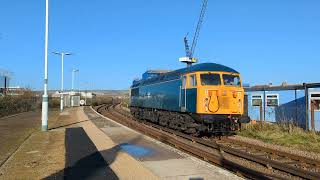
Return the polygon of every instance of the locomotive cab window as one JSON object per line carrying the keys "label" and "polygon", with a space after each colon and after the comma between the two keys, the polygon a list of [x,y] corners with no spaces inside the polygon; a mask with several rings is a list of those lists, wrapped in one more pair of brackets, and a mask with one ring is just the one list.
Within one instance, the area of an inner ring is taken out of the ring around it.
{"label": "locomotive cab window", "polygon": [[192,75],[190,75],[189,80],[189,86],[192,87],[197,86],[196,75],[194,74]]}
{"label": "locomotive cab window", "polygon": [[220,76],[219,74],[206,73],[208,74],[202,74],[200,75],[201,83],[202,86],[213,85],[221,85],[221,81]]}
{"label": "locomotive cab window", "polygon": [[241,86],[240,77],[237,75],[227,74],[223,74],[223,79],[224,85],[229,86]]}
{"label": "locomotive cab window", "polygon": [[182,79],[182,88],[186,88],[186,76],[183,76]]}

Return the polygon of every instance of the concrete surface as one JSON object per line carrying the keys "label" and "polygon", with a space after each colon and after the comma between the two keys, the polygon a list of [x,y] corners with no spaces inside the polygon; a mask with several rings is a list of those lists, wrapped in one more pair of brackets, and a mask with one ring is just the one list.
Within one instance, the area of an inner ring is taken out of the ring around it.
{"label": "concrete surface", "polygon": [[[186,179],[190,180],[211,179],[241,179],[229,172],[188,155],[176,149],[134,131],[100,115],[94,111],[89,107],[80,107],[67,109],[56,118],[49,119],[49,125],[50,131],[44,132],[37,130],[32,133],[0,168],[0,179],[112,179],[140,179],[144,180],[155,179]],[[39,117],[34,117],[40,127]],[[13,128],[6,131],[10,134]]]}
{"label": "concrete surface", "polygon": [[94,112],[89,107],[85,108],[85,113],[92,122],[117,145],[125,152],[129,154],[142,164],[142,166],[150,170],[155,175],[161,179],[171,180],[172,179],[241,179],[241,178],[225,170],[193,157],[178,150],[146,136],[119,124]]}
{"label": "concrete surface", "polygon": [[[41,124],[41,112],[30,111],[30,112],[21,113],[16,115],[0,118],[0,166],[6,161],[26,139],[33,133],[40,130]],[[58,117],[58,113],[55,111],[49,111],[49,117],[51,123]]]}

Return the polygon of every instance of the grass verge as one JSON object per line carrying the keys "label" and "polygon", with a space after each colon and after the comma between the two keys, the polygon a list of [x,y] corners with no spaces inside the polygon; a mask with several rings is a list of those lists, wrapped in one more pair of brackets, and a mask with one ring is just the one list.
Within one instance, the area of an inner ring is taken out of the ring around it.
{"label": "grass verge", "polygon": [[282,124],[258,123],[256,124],[248,124],[243,127],[242,130],[237,133],[238,135],[246,137],[260,140],[267,143],[275,144],[283,146],[290,147],[305,151],[311,151],[316,153],[320,153],[320,134],[318,133],[305,131],[301,128],[295,126],[291,124]]}

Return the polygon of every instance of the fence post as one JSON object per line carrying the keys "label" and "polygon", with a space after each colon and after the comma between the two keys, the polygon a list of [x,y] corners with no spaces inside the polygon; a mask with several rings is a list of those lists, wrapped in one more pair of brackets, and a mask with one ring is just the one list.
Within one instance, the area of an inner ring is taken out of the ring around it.
{"label": "fence post", "polygon": [[303,84],[305,91],[305,101],[306,109],[305,107],[306,113],[305,111],[305,116],[306,130],[309,130],[309,90],[306,84],[307,83],[303,83]]}
{"label": "fence post", "polygon": [[312,131],[315,131],[315,105],[314,101],[311,101],[311,108],[310,106],[311,110],[311,127]]}
{"label": "fence post", "polygon": [[263,113],[263,107],[262,106],[263,104],[261,100],[259,108],[260,110],[259,109],[260,117],[260,123],[262,129],[262,125]]}

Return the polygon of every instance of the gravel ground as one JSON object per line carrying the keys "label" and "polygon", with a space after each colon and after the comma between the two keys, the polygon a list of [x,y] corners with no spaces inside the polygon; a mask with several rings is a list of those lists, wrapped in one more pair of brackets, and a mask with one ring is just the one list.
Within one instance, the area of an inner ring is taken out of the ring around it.
{"label": "gravel ground", "polygon": [[233,139],[248,143],[261,146],[264,147],[270,148],[281,151],[304,157],[315,159],[320,161],[320,154],[319,154],[312,152],[303,151],[296,149],[288,147],[286,147],[278,145],[266,143],[259,140],[249,138],[236,135],[237,136],[232,136],[228,138]]}
{"label": "gravel ground", "polygon": [[[320,161],[320,153],[319,153],[304,151],[292,148],[293,147],[287,147],[273,144],[267,143],[264,142],[259,140],[245,137],[236,135],[229,137],[229,138],[252,144],[257,145],[264,147],[272,148],[273,149],[278,150],[300,156],[314,159]],[[130,109],[126,108],[127,107],[122,107],[122,109],[128,112],[130,112]]]}

